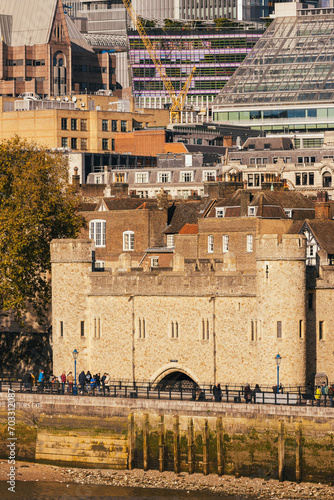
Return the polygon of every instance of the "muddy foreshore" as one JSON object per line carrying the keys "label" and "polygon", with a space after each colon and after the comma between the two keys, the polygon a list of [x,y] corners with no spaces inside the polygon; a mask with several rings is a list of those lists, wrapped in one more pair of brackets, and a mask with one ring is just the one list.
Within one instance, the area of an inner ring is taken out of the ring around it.
{"label": "muddy foreshore", "polygon": [[[108,485],[122,487],[138,487],[170,489],[192,491],[210,491],[217,494],[227,495],[237,495],[257,499],[267,499],[276,500],[280,499],[319,500],[334,500],[334,487],[322,484],[306,483],[299,484],[288,481],[282,483],[272,479],[267,480],[255,478],[209,475],[180,473],[166,472],[160,473],[154,470],[146,471],[135,469],[130,471],[126,470],[94,469],[70,468],[25,462],[17,462],[16,481],[52,481],[68,483],[99,485]],[[0,461],[0,467],[1,477],[7,470],[8,466],[7,461]]]}

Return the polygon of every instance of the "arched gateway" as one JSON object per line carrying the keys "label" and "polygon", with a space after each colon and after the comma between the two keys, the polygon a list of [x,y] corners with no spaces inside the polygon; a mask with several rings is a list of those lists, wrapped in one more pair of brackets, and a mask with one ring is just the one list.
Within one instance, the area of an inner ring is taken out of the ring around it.
{"label": "arched gateway", "polygon": [[198,383],[188,374],[185,371],[173,369],[169,369],[162,372],[159,376],[154,379],[154,384],[162,390],[173,390],[177,391],[182,389],[183,390],[192,390],[198,388]]}

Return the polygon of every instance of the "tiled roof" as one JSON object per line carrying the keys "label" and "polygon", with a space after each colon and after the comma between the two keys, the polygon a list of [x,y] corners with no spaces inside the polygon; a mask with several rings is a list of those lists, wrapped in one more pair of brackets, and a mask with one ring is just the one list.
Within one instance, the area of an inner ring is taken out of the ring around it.
{"label": "tiled roof", "polygon": [[[243,148],[245,149],[249,149],[258,151],[259,150],[263,151],[265,143],[270,145],[270,150],[286,150],[293,149],[293,144],[291,138],[277,137],[272,138],[248,138],[246,142],[244,143]],[[251,144],[255,147],[250,148]]]}
{"label": "tiled roof", "polygon": [[109,210],[122,210],[145,209],[149,209],[147,210],[157,209],[157,201],[155,200],[149,199],[145,201],[141,198],[104,198],[105,203]]}
{"label": "tiled roof", "polygon": [[163,232],[166,234],[177,234],[186,223],[196,224],[199,216],[199,211],[202,206],[202,202],[201,201],[197,202],[189,202],[174,204],[170,207],[169,212],[169,223],[167,227]]}
{"label": "tiled roof", "polygon": [[[144,200],[141,198],[102,198],[108,210],[112,211],[131,210],[153,210],[157,209],[157,200],[150,199]],[[91,211],[95,211],[99,203],[93,203],[85,202],[80,205],[79,210],[86,212]]]}
{"label": "tiled roof", "polygon": [[323,250],[329,254],[334,254],[334,220],[313,219],[311,220],[306,220],[306,221],[311,230],[320,246],[322,250]]}
{"label": "tiled roof", "polygon": [[225,217],[240,217],[241,196],[249,196],[250,200],[248,206],[257,207],[257,216],[265,218],[288,218],[283,209],[293,209],[292,219],[296,220],[308,218],[314,218],[314,202],[304,196],[300,193],[293,191],[250,191],[238,190],[230,196],[217,201],[208,214],[209,217],[216,217],[216,208],[221,207],[226,207]]}
{"label": "tiled roof", "polygon": [[79,211],[86,212],[88,212],[95,211],[97,204],[98,203],[82,203],[79,207]]}
{"label": "tiled roof", "polygon": [[198,224],[194,224],[186,223],[181,229],[179,232],[179,234],[198,234]]}

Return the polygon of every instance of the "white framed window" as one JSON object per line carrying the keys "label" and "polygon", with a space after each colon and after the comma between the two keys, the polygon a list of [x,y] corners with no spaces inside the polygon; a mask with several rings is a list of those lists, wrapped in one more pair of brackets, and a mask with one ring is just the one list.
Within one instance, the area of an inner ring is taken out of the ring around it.
{"label": "white framed window", "polygon": [[158,172],[158,182],[163,183],[169,183],[171,179],[171,173],[169,172]]}
{"label": "white framed window", "polygon": [[96,260],[95,263],[95,269],[104,269],[105,267],[105,261],[100,260]]}
{"label": "white framed window", "polygon": [[291,209],[284,209],[284,211],[285,213],[288,218],[292,218],[293,212],[293,210]]}
{"label": "white framed window", "polygon": [[219,207],[215,209],[216,211],[216,218],[221,218],[225,217],[225,208],[221,207]]}
{"label": "white framed window", "polygon": [[106,221],[104,220],[92,220],[89,224],[89,238],[93,240],[94,240],[96,247],[105,247],[106,245]]}
{"label": "white framed window", "polygon": [[256,216],[256,207],[248,207],[248,216]]}
{"label": "white framed window", "polygon": [[314,257],[316,254],[316,245],[307,245],[307,257]]}
{"label": "white framed window", "polygon": [[151,257],[151,267],[154,268],[160,267],[159,266],[159,257],[153,256],[155,257]]}
{"label": "white framed window", "polygon": [[128,178],[128,173],[126,172],[114,172],[113,176],[114,178],[114,182],[118,183],[122,183],[127,182]]}
{"label": "white framed window", "polygon": [[148,183],[149,181],[149,176],[148,172],[136,172],[135,177],[135,183]]}
{"label": "white framed window", "polygon": [[173,248],[174,246],[174,234],[168,234],[167,237],[167,247],[169,248]]}
{"label": "white framed window", "polygon": [[213,235],[209,235],[208,238],[208,253],[213,253],[214,247],[214,237]]}
{"label": "white framed window", "polygon": [[207,170],[203,172],[203,181],[207,181],[205,182],[212,181],[216,181],[216,171],[214,170]]}
{"label": "white framed window", "polygon": [[134,249],[134,232],[132,231],[127,231],[123,232],[123,250],[126,251],[133,251]]}
{"label": "white framed window", "polygon": [[229,235],[223,235],[223,253],[225,253],[229,251]]}
{"label": "white framed window", "polygon": [[247,237],[247,252],[253,252],[253,236],[252,234],[248,234]]}
{"label": "white framed window", "polygon": [[182,171],[184,172],[180,172],[180,182],[192,182],[193,180],[193,171]]}

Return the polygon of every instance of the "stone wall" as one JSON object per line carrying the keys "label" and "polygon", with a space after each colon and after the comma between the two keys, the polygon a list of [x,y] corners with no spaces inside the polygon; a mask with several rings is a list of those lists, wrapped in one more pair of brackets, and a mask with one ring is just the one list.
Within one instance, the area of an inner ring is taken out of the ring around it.
{"label": "stone wall", "polygon": [[[217,265],[217,270],[201,272],[166,271],[158,273],[128,272],[91,273],[89,264],[92,243],[87,240],[53,242],[52,250],[54,371],[58,374],[72,366],[72,350],[79,350],[78,371],[107,372],[115,379],[158,380],[165,372],[182,371],[198,383],[204,382],[230,384],[257,383],[270,386],[276,383],[275,357],[278,352],[282,357],[281,380],[284,386],[304,385],[306,381],[306,350],[305,335],[299,336],[300,321],[305,326],[305,242],[303,237],[268,235],[259,240],[256,251],[257,269],[256,274],[226,271]],[[277,322],[282,326],[282,336],[278,339]],[[63,325],[64,335],[60,335],[60,321]],[[80,259],[81,251],[85,259]]]}
{"label": "stone wall", "polygon": [[[221,403],[136,400],[113,398],[102,399],[85,397],[20,394],[16,395],[16,413],[17,459],[36,459],[51,462],[68,462],[73,465],[100,465],[105,468],[137,468],[208,473],[249,475],[259,477],[332,483],[334,478],[332,465],[334,422],[334,409],[313,407],[289,407],[269,405],[254,405]],[[6,459],[8,451],[6,447],[6,406],[7,394],[0,392],[0,431],[3,438],[0,443],[0,456]]]}

